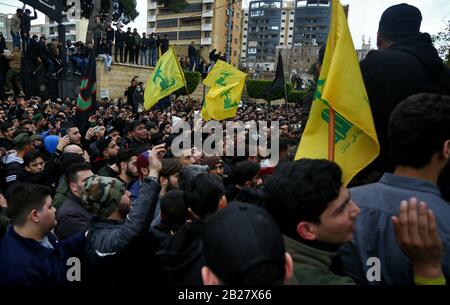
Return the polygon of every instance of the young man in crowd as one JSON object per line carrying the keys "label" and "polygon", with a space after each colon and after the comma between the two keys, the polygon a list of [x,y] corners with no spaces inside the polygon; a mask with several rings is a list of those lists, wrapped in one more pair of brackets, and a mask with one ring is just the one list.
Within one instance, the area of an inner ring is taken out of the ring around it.
{"label": "young man in crowd", "polygon": [[91,220],[94,214],[85,208],[82,204],[81,197],[86,179],[94,174],[89,163],[74,163],[67,169],[65,178],[69,189],[69,191],[61,206],[57,209],[56,216],[57,224],[55,228],[55,234],[61,239],[65,239],[73,235],[78,232],[87,231]]}
{"label": "young man in crowd", "polygon": [[84,247],[85,237],[84,233],[80,233],[65,241],[59,243],[51,232],[55,224],[55,210],[52,204],[51,191],[48,187],[34,184],[21,184],[14,186],[8,201],[8,209],[12,224],[8,226],[6,234],[0,242],[0,285],[36,285],[43,286],[64,285],[68,284],[67,271],[69,267],[67,263],[70,256],[80,257]]}
{"label": "young man in crowd", "polygon": [[[361,214],[355,224],[355,233],[352,242],[342,247],[340,252],[343,262],[344,271],[356,279],[358,283],[375,284],[413,284],[412,272],[408,259],[395,242],[395,232],[390,220],[391,216],[399,214],[399,202],[414,197],[421,201],[425,201],[436,216],[437,225],[444,245],[444,254],[443,269],[446,276],[450,277],[450,225],[448,221],[450,217],[450,205],[442,198],[437,184],[440,176],[449,164],[450,152],[450,97],[436,94],[419,94],[407,98],[394,109],[390,118],[389,129],[392,160],[396,166],[394,173],[384,173],[379,182],[350,189],[351,195],[361,210]],[[379,282],[368,282],[365,275],[368,268],[366,262],[369,257],[379,257],[381,264],[381,278]]]}

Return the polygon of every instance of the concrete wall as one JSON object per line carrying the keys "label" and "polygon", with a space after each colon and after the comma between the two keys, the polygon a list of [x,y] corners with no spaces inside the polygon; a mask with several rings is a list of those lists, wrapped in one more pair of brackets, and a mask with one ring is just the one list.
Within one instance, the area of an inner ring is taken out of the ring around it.
{"label": "concrete wall", "polygon": [[130,85],[133,77],[138,76],[140,81],[145,85],[153,72],[153,68],[144,66],[117,63],[113,63],[111,67],[112,71],[106,71],[102,60],[97,60],[97,97],[100,98],[105,95],[106,95],[110,98],[118,99],[120,97],[124,98],[124,92]]}

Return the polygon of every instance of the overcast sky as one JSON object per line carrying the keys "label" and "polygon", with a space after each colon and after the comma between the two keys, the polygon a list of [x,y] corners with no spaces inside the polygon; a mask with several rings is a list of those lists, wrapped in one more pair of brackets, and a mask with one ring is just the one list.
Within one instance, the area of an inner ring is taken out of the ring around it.
{"label": "overcast sky", "polygon": [[[356,49],[360,47],[362,35],[365,35],[366,41],[370,37],[372,40],[372,45],[375,47],[376,35],[379,19],[383,11],[390,6],[404,2],[406,1],[388,0],[341,0],[341,4],[350,4],[349,15],[349,25]],[[445,20],[450,20],[450,0],[410,0],[406,3],[416,6],[421,10],[423,18],[421,32],[428,32],[431,34],[437,33],[445,28]],[[137,0],[137,9],[140,14],[136,20],[129,26],[138,28],[139,32],[146,31],[146,16],[147,0]],[[16,10],[13,6],[21,7],[22,3],[17,0],[0,0],[0,12],[8,13],[12,13]],[[43,23],[44,19],[41,14],[37,13],[41,16],[37,21]],[[249,0],[243,0],[243,6],[248,6]]]}

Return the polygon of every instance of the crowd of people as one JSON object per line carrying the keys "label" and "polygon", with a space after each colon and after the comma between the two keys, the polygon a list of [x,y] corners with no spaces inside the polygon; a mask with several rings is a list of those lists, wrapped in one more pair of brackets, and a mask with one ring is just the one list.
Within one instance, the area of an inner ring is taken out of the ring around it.
{"label": "crowd of people", "polygon": [[[29,99],[11,94],[0,105],[0,153],[3,159],[0,174],[0,285],[72,285],[103,286],[167,284],[216,285],[340,284],[347,285],[445,284],[450,275],[450,207],[448,203],[448,172],[450,156],[450,69],[441,62],[427,34],[420,33],[421,15],[417,8],[403,4],[388,8],[383,14],[379,24],[378,50],[370,53],[361,66],[381,146],[381,156],[353,181],[350,188],[342,184],[342,171],[336,163],[326,160],[294,159],[309,112],[312,96],[307,95],[303,104],[277,106],[243,104],[233,120],[251,126],[259,121],[267,124],[256,135],[250,128],[232,135],[219,135],[217,145],[221,154],[207,154],[195,145],[172,148],[180,133],[177,127],[185,121],[195,132],[202,106],[200,101],[173,99],[148,111],[140,109],[143,88],[138,79],[133,79],[126,100],[100,99],[97,110],[84,129],[75,124],[76,100],[70,98],[43,101],[37,96]],[[255,156],[250,151],[250,138],[278,138],[279,161],[274,165],[260,142]],[[67,277],[68,259],[76,257],[81,263],[81,282]],[[111,45],[98,28],[93,35],[103,50],[110,52]],[[243,155],[225,153],[232,144],[246,147]],[[83,69],[84,62],[75,50],[71,59]],[[202,133],[202,144],[218,130],[209,130]],[[125,59],[129,53],[136,63],[138,56],[125,50]],[[194,69],[198,59],[194,58],[188,69]],[[378,258],[379,270],[370,267]],[[433,66],[425,65],[424,60],[432,61]]]}

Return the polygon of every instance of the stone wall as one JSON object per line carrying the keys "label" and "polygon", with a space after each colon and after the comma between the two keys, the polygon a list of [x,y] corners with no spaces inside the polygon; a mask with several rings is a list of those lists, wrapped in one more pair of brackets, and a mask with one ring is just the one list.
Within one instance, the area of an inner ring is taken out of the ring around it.
{"label": "stone wall", "polygon": [[145,86],[153,71],[153,68],[144,66],[117,63],[113,63],[111,67],[112,71],[106,71],[104,68],[103,60],[97,60],[97,97],[100,98],[105,95],[111,98],[117,99],[121,97],[123,98],[125,90],[130,86],[132,78],[138,76],[140,82],[143,82]]}

